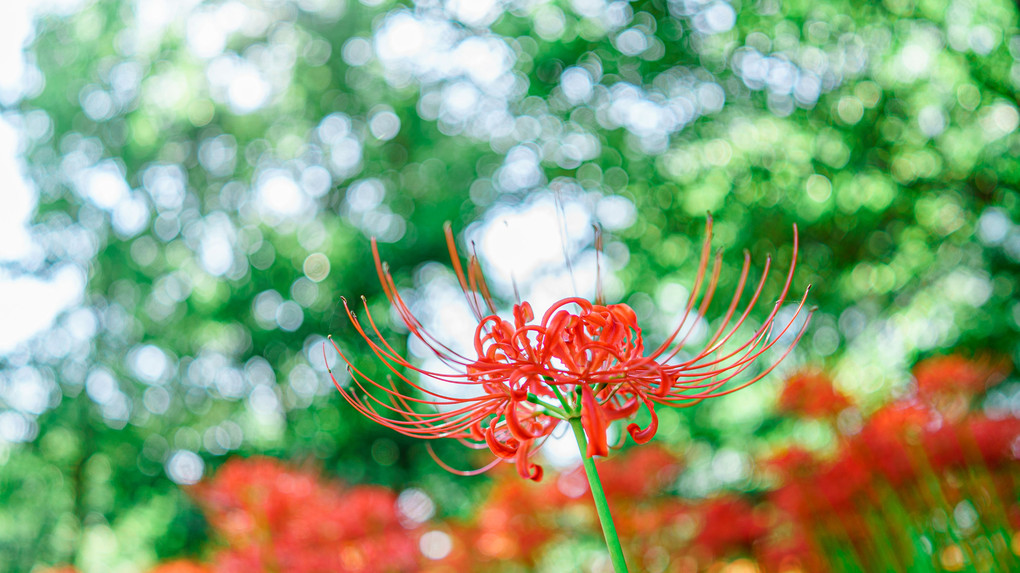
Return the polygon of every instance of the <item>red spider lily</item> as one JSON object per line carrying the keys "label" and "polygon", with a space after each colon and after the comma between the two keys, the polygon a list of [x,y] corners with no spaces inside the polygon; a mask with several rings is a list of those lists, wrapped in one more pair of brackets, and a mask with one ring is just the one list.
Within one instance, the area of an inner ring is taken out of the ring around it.
{"label": "red spider lily", "polygon": [[865,464],[881,473],[891,484],[895,485],[916,477],[922,469],[919,456],[924,454],[915,447],[925,433],[938,428],[943,422],[936,412],[915,401],[904,401],[884,407],[873,413],[862,429],[858,440],[852,444],[853,452]]}
{"label": "red spider lily", "polygon": [[951,420],[958,420],[966,415],[973,398],[1005,379],[1006,370],[1004,361],[994,361],[987,358],[979,359],[969,359],[959,355],[948,355],[931,357],[916,364],[914,370],[919,398]]}
{"label": "red spider lily", "polygon": [[[649,442],[658,427],[655,406],[685,407],[744,388],[767,375],[793,346],[762,371],[735,385],[729,385],[792,328],[794,319],[780,329],[773,322],[790,289],[796,262],[798,243],[794,226],[793,259],[779,298],[769,315],[747,340],[723,350],[747,319],[762,293],[772,260],[766,260],[761,278],[743,312],[737,313],[750,270],[750,255],[745,253],[743,268],[724,317],[704,347],[688,359],[680,355],[698,316],[703,316],[715,294],[721,267],[721,255],[716,256],[710,273],[712,220],[709,216],[693,293],[674,332],[659,346],[647,354],[635,312],[625,304],[606,305],[571,296],[554,304],[537,320],[529,302],[514,304],[512,321],[500,317],[477,258],[472,254],[464,271],[449,224],[445,230],[453,268],[477,322],[474,338],[474,357],[458,353],[429,333],[403,300],[373,239],[372,248],[382,289],[410,332],[456,373],[433,372],[422,369],[400,355],[382,336],[363,299],[368,324],[362,323],[343,300],[351,323],[393,375],[386,383],[373,380],[352,363],[333,341],[334,347],[348,366],[354,388],[345,388],[332,378],[340,393],[354,408],[373,420],[405,435],[430,439],[454,438],[473,448],[488,448],[497,457],[486,467],[465,474],[479,473],[502,460],[515,461],[521,476],[539,481],[543,469],[528,460],[561,421],[579,417],[588,437],[587,456],[608,455],[607,429],[613,420],[630,418],[644,405],[652,419],[645,429],[633,423],[626,429],[637,443]],[[441,386],[471,388],[470,396],[439,391]],[[438,384],[420,384],[403,373],[409,369]],[[416,394],[400,391],[393,378],[407,384]],[[803,295],[793,319],[803,311],[807,292]],[[805,330],[807,320],[796,333],[796,342]]]}
{"label": "red spider lily", "polygon": [[821,418],[834,417],[850,405],[849,399],[833,386],[832,380],[825,374],[818,370],[806,370],[797,373],[787,379],[779,401],[779,408],[783,411],[789,413],[800,414],[808,418]]}
{"label": "red spider lily", "polygon": [[926,397],[939,394],[977,394],[1005,379],[1004,365],[986,360],[971,360],[958,355],[948,355],[929,358],[918,363],[914,369],[919,394]]}

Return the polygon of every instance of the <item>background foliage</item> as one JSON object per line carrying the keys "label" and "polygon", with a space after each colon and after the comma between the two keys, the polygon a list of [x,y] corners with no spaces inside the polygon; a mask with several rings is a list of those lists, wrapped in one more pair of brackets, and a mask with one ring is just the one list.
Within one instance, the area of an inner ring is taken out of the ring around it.
{"label": "background foliage", "polygon": [[[919,358],[952,350],[1015,362],[1020,357],[1017,265],[1020,258],[1018,8],[1005,0],[780,1],[736,2],[688,0],[539,2],[264,0],[226,1],[123,0],[83,3],[69,14],[38,16],[23,101],[3,113],[23,134],[25,166],[39,194],[32,256],[7,266],[11,272],[46,275],[77,268],[88,278],[83,303],[63,314],[49,331],[0,357],[0,571],[30,571],[36,565],[72,563],[85,571],[139,570],[165,558],[198,554],[206,537],[205,520],[178,488],[212,472],[230,456],[263,454],[316,465],[339,480],[427,491],[441,517],[471,515],[490,482],[447,475],[428,458],[422,446],[354,416],[331,387],[319,353],[323,335],[354,336],[336,301],[364,294],[382,310],[367,238],[376,235],[400,282],[435,317],[446,311],[427,297],[445,275],[427,262],[446,259],[442,223],[469,230],[539,203],[549,189],[608,229],[611,296],[631,303],[656,337],[669,327],[660,317],[683,306],[706,210],[717,219],[715,245],[729,253],[722,284],[734,284],[741,249],[789,263],[792,224],[797,222],[803,247],[795,287],[813,283],[812,300],[821,310],[787,366],[823,365],[865,413],[911,390],[910,367]],[[686,470],[667,488],[689,498],[755,486],[752,455],[781,441],[824,450],[841,430],[775,416],[779,376],[736,396],[664,418],[657,440],[684,453]],[[1018,386],[1008,383],[987,399],[1020,414]],[[461,466],[475,462],[456,448],[439,448],[443,457]]]}

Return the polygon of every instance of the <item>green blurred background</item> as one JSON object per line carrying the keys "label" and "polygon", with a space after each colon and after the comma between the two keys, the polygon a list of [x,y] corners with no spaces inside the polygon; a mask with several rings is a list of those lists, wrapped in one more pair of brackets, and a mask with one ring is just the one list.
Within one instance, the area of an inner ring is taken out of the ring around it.
{"label": "green blurred background", "polygon": [[[591,224],[606,229],[604,275],[609,299],[633,305],[651,340],[661,340],[687,300],[707,210],[717,220],[714,246],[726,252],[721,293],[733,288],[745,248],[759,267],[774,252],[781,273],[790,260],[793,223],[798,225],[802,249],[794,288],[814,284],[810,302],[820,307],[803,341],[774,377],[733,396],[664,417],[657,440],[685,452],[687,469],[672,487],[685,496],[753,488],[752,454],[779,439],[820,449],[835,439],[832,430],[815,423],[786,423],[774,412],[782,374],[802,364],[824,367],[865,411],[905,392],[916,360],[951,351],[1019,359],[1020,165],[1020,41],[1016,5],[1005,0],[889,0],[885,2],[770,0],[539,1],[241,0],[66,1],[4,4],[3,78],[0,82],[0,221],[6,229],[0,256],[0,523],[0,572],[73,562],[85,572],[143,570],[162,559],[201,553],[208,527],[180,487],[210,475],[231,456],[263,454],[316,465],[339,480],[427,491],[439,516],[470,516],[489,481],[448,475],[429,458],[422,445],[368,422],[343,403],[326,374],[320,345],[329,332],[373,369],[338,301],[365,295],[381,322],[390,323],[368,247],[374,235],[414,308],[452,337],[462,330],[465,312],[449,270],[441,225],[450,220],[464,247],[474,240],[503,302],[512,301],[511,273],[528,299],[595,290]],[[1009,383],[990,398],[1020,414],[1019,386]],[[439,444],[440,456],[461,468],[478,462],[455,445]],[[552,448],[551,463],[564,465],[571,452]],[[403,348],[405,331],[393,329],[389,339]]]}

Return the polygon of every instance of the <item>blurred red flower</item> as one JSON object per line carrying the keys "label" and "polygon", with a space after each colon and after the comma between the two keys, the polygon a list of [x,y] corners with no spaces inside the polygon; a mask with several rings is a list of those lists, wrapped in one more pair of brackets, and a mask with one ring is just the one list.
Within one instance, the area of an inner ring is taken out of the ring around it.
{"label": "blurred red flower", "polygon": [[749,501],[735,496],[726,495],[707,500],[695,507],[694,512],[702,526],[691,544],[715,558],[734,552],[750,552],[753,543],[767,532],[770,525],[768,514],[755,508]]}
{"label": "blurred red flower", "polygon": [[[645,500],[653,496],[662,494],[675,480],[682,468],[680,457],[660,446],[652,445],[645,448],[631,449],[619,460],[608,461],[599,464],[599,475],[606,494],[617,503]],[[583,467],[579,466],[560,475],[558,482],[561,491],[571,497],[579,497],[590,493]]]}
{"label": "blurred red flower", "polygon": [[[380,383],[365,374],[333,343],[351,373],[354,387],[346,388],[332,378],[343,397],[366,417],[406,435],[430,439],[453,438],[475,448],[488,448],[497,458],[481,472],[501,460],[515,461],[521,477],[541,480],[542,468],[528,461],[560,421],[579,417],[587,436],[587,457],[608,455],[607,429],[610,421],[630,417],[644,406],[652,417],[646,428],[631,423],[626,430],[637,443],[647,443],[658,429],[655,406],[684,407],[738,390],[768,375],[775,363],[734,386],[726,385],[743,372],[791,328],[805,305],[806,291],[791,321],[777,330],[774,320],[790,289],[799,245],[795,228],[792,263],[775,307],[749,338],[730,350],[723,350],[744,323],[761,294],[771,263],[769,259],[747,306],[733,322],[749,277],[750,257],[747,252],[735,292],[720,323],[702,350],[682,359],[680,354],[698,318],[704,315],[713,299],[721,269],[721,256],[717,256],[710,272],[712,220],[709,216],[697,276],[679,325],[661,345],[647,355],[635,312],[625,304],[606,305],[571,296],[554,304],[537,320],[529,302],[514,304],[512,322],[499,316],[476,255],[469,258],[466,273],[458,255],[450,225],[446,226],[447,245],[459,283],[477,320],[473,356],[461,355],[429,333],[403,300],[373,240],[372,245],[378,275],[387,298],[413,336],[431,350],[453,373],[422,370],[403,357],[381,335],[365,301],[366,324],[362,324],[344,301],[351,322],[392,375],[415,392],[399,390],[394,382]],[[427,382],[419,384],[404,374],[405,370],[419,373]],[[804,332],[805,320],[794,341]]]}
{"label": "blurred red flower", "polygon": [[924,468],[919,465],[925,462],[920,456],[924,456],[923,451],[919,449],[924,434],[940,427],[944,421],[939,415],[924,405],[913,401],[903,401],[886,406],[874,412],[865,424],[858,438],[852,442],[854,449],[851,455],[857,456],[859,462],[882,473],[889,482],[894,485],[914,477]]}
{"label": "blurred red flower", "polygon": [[784,412],[811,418],[820,418],[833,417],[837,415],[850,405],[849,399],[835,388],[832,381],[828,375],[819,370],[804,370],[793,375],[787,379],[779,400],[779,409]]}
{"label": "blurred red flower", "polygon": [[958,419],[966,415],[973,397],[1004,380],[1006,368],[1003,362],[993,362],[987,359],[968,359],[956,354],[929,358],[918,363],[913,370],[917,383],[918,396],[925,402],[949,418]]}
{"label": "blurred red flower", "polygon": [[[981,416],[976,416],[966,421],[962,430],[960,439],[973,445],[986,464],[993,467],[999,466],[1009,463],[1016,463],[1020,458],[1020,419],[1015,418],[991,419]],[[972,457],[968,462],[974,462]]]}
{"label": "blurred red flower", "polygon": [[939,394],[977,394],[1000,382],[1005,378],[1003,365],[993,363],[987,360],[974,360],[965,358],[959,355],[935,356],[921,361],[914,367],[914,375],[917,381],[918,394],[927,397]]}

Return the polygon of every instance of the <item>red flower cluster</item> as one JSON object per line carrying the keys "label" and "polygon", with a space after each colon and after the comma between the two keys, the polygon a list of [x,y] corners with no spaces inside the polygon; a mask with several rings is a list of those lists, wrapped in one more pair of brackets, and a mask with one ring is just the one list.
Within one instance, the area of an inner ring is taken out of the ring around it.
{"label": "red flower cluster", "polygon": [[[234,458],[224,464],[211,480],[189,487],[188,491],[203,511],[218,541],[203,561],[180,559],[164,562],[151,569],[149,573],[255,573],[272,572],[305,573],[346,572],[377,573],[426,572],[431,562],[422,555],[419,545],[424,528],[402,515],[397,506],[398,497],[392,490],[379,486],[345,487],[325,480],[314,471],[296,469],[272,458]],[[49,569],[47,573],[78,573],[73,567]]]}
{"label": "red flower cluster", "polygon": [[347,489],[325,482],[311,472],[293,470],[272,459],[263,458],[251,460],[234,460],[224,465],[212,481],[194,487],[192,494],[203,508],[210,523],[229,544],[229,548],[218,554],[215,560],[220,573],[246,573],[267,568],[290,572],[349,571],[416,571],[421,557],[417,544],[418,534],[404,527],[396,505],[397,495],[391,490],[378,486],[357,486]]}
{"label": "red flower cluster", "polygon": [[[1017,527],[1007,513],[1020,509],[1018,484],[1014,478],[1020,453],[1020,419],[1011,416],[994,420],[978,412],[964,410],[951,418],[937,408],[940,403],[906,398],[882,407],[865,420],[860,432],[842,439],[834,455],[820,459],[800,450],[785,452],[768,463],[781,475],[781,485],[767,495],[771,502],[792,520],[794,535],[785,536],[789,543],[808,548],[836,539],[853,548],[861,567],[875,566],[884,547],[890,544],[908,560],[904,523],[890,523],[891,515],[901,514],[901,520],[923,519],[909,526],[924,531],[927,517],[935,510],[951,515],[959,502],[969,499],[981,515],[1002,527]],[[921,397],[930,397],[947,391],[973,394],[985,388],[987,383],[1003,373],[954,355],[922,362],[916,369]],[[804,554],[799,558],[802,564],[820,559],[819,555]]]}
{"label": "red flower cluster", "polygon": [[184,560],[162,563],[152,573],[252,573],[266,571],[317,573],[328,571],[381,572],[422,571],[423,559],[418,547],[420,532],[418,528],[408,528],[397,509],[395,492],[376,486],[343,487],[324,481],[313,472],[293,469],[270,457],[229,460],[211,481],[191,487],[189,491],[203,510],[211,526],[224,545],[213,552],[207,564]]}
{"label": "red flower cluster", "polygon": [[[791,322],[779,328],[773,322],[790,289],[798,248],[795,228],[792,262],[776,306],[749,338],[724,350],[742,326],[761,295],[771,263],[766,261],[762,276],[743,312],[737,313],[750,271],[750,256],[746,254],[736,290],[719,325],[701,350],[684,359],[679,358],[696,318],[704,315],[713,299],[721,269],[721,257],[717,257],[709,273],[711,222],[709,217],[693,292],[673,334],[647,354],[635,312],[625,304],[606,305],[574,297],[557,302],[537,320],[529,302],[514,304],[512,321],[499,316],[476,256],[470,257],[466,272],[457,253],[450,225],[446,226],[448,249],[461,287],[477,319],[473,356],[460,355],[427,331],[402,298],[373,240],[372,248],[384,292],[410,332],[456,373],[425,371],[404,358],[383,338],[365,304],[367,328],[343,302],[352,324],[395,378],[414,390],[413,394],[399,389],[394,382],[381,383],[366,375],[333,343],[351,373],[354,387],[346,388],[333,379],[342,396],[363,415],[398,432],[420,438],[455,438],[474,448],[488,448],[496,457],[492,465],[501,460],[515,461],[520,475],[538,481],[543,469],[528,460],[561,421],[579,417],[587,435],[589,457],[608,455],[607,429],[610,421],[632,417],[642,406],[650,412],[651,422],[645,429],[631,423],[626,430],[637,443],[645,443],[657,432],[656,406],[684,407],[738,390],[768,375],[775,363],[735,385],[729,385],[791,328],[807,300],[806,291]],[[407,370],[421,375],[427,382],[419,383],[404,374]]]}

